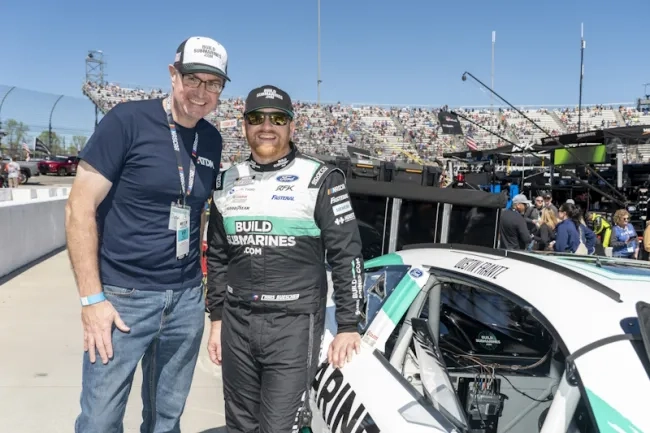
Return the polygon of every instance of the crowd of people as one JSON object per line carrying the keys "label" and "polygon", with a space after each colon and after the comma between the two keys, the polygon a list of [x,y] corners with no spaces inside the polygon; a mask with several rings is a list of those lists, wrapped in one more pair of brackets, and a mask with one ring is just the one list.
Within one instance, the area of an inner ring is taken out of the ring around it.
{"label": "crowd of people", "polygon": [[532,203],[524,194],[519,194],[512,198],[512,209],[502,213],[500,229],[500,243],[502,248],[512,250],[545,251],[584,255],[597,255],[636,259],[647,259],[650,248],[650,221],[646,227],[642,245],[636,231],[630,221],[630,213],[625,209],[619,209],[613,214],[611,222],[601,214],[589,211],[585,214],[572,198],[557,206],[555,205],[551,194],[547,193],[536,197]]}
{"label": "crowd of people", "polygon": [[[296,102],[296,122],[295,143],[308,152],[332,155],[347,155],[347,145],[368,149],[372,155],[386,160],[410,162],[433,161],[442,157],[443,153],[467,150],[466,142],[442,133],[437,117],[441,108],[411,107],[350,106],[339,103],[318,105],[310,102]],[[513,109],[460,109],[456,111],[476,123],[516,143],[528,144],[536,142],[546,135]],[[240,126],[244,101],[238,97],[221,99],[218,108],[205,118],[217,127],[224,137],[224,150],[222,160],[226,162],[236,162],[246,157],[246,145]],[[650,124],[650,115],[646,112],[640,112],[632,107],[600,106],[582,107],[581,131],[640,124]],[[138,88],[127,88],[114,84],[98,84],[87,81],[83,87],[84,93],[105,112],[120,102],[164,97],[165,93],[161,89],[145,90]],[[578,131],[578,107],[558,109],[522,109],[527,117],[535,121],[551,136]],[[461,119],[464,133],[472,137],[479,149],[489,149],[508,144],[482,129]],[[628,162],[648,162],[650,155],[639,152],[627,157]]]}

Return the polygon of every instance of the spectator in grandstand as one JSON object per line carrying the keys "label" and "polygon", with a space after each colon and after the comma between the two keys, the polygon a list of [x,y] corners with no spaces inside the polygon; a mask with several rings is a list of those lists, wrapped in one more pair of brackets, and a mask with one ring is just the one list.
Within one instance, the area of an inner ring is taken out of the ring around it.
{"label": "spectator in grandstand", "polygon": [[614,257],[631,258],[638,259],[639,247],[638,237],[635,229],[629,221],[630,219],[630,215],[628,211],[624,209],[619,209],[614,213],[613,220],[614,225],[613,230],[613,234],[611,244],[613,248],[612,254]]}
{"label": "spectator in grandstand", "polygon": [[518,194],[513,198],[511,211],[505,211],[501,213],[500,226],[500,247],[509,250],[526,250],[531,241],[531,235],[527,227],[523,214],[531,201],[523,194]]}
{"label": "spectator in grandstand", "polygon": [[201,213],[215,183],[221,155],[222,139],[217,129],[202,119],[216,107],[227,77],[227,53],[223,46],[209,38],[191,37],[179,45],[174,63],[169,68],[172,91],[168,98],[126,102],[117,105],[105,115],[79,156],[81,160],[66,208],[66,229],[68,249],[80,296],[84,343],[81,413],[76,421],[75,433],[121,432],[125,409],[136,367],[142,358],[143,374],[142,396],[144,405],[142,431],[179,432],[180,419],[190,387],[204,329],[205,305],[199,254]]}

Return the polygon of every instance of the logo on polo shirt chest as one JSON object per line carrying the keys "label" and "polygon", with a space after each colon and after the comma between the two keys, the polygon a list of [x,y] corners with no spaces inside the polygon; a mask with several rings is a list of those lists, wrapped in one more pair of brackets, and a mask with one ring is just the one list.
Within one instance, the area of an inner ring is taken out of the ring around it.
{"label": "logo on polo shirt chest", "polygon": [[211,160],[207,158],[199,156],[198,158],[197,156],[197,162],[200,166],[201,165],[214,169],[214,162]]}

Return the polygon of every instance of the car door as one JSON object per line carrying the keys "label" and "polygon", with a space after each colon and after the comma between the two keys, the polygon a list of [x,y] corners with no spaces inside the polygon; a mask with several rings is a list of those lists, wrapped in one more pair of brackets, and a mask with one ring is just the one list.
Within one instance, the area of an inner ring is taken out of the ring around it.
{"label": "car door", "polygon": [[[334,368],[326,362],[327,348],[336,332],[330,303],[320,365],[310,390],[310,405],[313,413],[312,432],[317,433],[405,431],[416,433],[423,432],[461,432],[465,430],[448,413],[453,413],[430,399],[431,395],[424,396],[416,390],[384,356],[386,344],[399,322],[418,296],[423,297],[428,289],[429,274],[423,269],[397,264],[390,263],[366,269],[364,277],[364,293],[366,301],[361,328],[363,337],[361,351],[341,369]],[[442,375],[434,375],[431,384],[434,388],[445,387],[449,382],[444,371]],[[423,363],[429,368],[431,363]]]}

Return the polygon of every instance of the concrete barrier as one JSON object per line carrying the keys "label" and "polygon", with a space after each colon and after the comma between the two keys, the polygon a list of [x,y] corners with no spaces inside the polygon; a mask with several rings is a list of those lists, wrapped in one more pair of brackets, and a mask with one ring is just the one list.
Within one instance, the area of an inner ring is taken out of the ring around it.
{"label": "concrete barrier", "polygon": [[12,191],[11,189],[1,188],[0,191],[0,202],[4,202],[13,200],[12,195]]}
{"label": "concrete barrier", "polygon": [[22,188],[0,189],[0,202],[6,201],[21,202],[37,199],[60,197],[68,197],[70,191],[70,187],[52,187],[50,188]]}
{"label": "concrete barrier", "polygon": [[[0,202],[0,278],[64,246],[66,242],[65,231],[65,207],[67,200],[67,196],[57,196],[61,191],[50,192],[59,188],[38,189],[37,197],[46,196],[42,198],[32,198],[25,200],[16,200]],[[31,195],[28,189],[21,190],[25,193]],[[54,197],[48,197],[54,193]]]}

